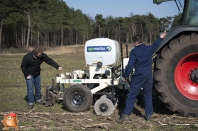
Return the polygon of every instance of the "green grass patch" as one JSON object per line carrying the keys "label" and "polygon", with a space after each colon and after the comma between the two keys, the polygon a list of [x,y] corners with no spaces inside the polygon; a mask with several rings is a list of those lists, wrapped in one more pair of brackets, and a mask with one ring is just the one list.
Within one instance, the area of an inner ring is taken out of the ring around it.
{"label": "green grass patch", "polygon": [[[114,114],[109,117],[98,116],[94,114],[94,109],[92,105],[90,111],[79,113],[72,113],[66,110],[63,103],[58,104],[58,103],[51,107],[47,107],[44,105],[39,105],[35,104],[34,110],[29,113],[30,110],[27,107],[27,103],[25,98],[27,93],[27,89],[25,80],[22,72],[20,67],[23,55],[0,55],[0,114],[0,120],[3,120],[3,116],[5,112],[18,112],[19,124],[21,130],[86,130],[114,131],[127,130],[154,130],[158,131],[163,130],[197,130],[198,128],[197,126],[189,126],[181,125],[177,126],[176,124],[197,124],[197,118],[193,118],[189,117],[187,118],[175,115],[166,108],[162,102],[159,102],[159,98],[154,100],[154,111],[155,117],[150,121],[146,121],[139,115],[139,112],[144,113],[144,109],[140,106],[137,106],[137,113],[132,113],[130,122],[125,124],[120,125],[115,122],[119,117],[119,109],[116,109]],[[70,54],[51,56],[50,57],[56,61],[63,69],[63,71],[59,71],[45,63],[42,64],[41,69],[41,78],[42,92],[44,93],[47,86],[52,86],[52,79],[56,77],[56,74],[59,74],[68,72],[72,72],[75,70],[85,70],[89,68],[85,64],[84,53],[78,54]],[[68,83],[65,87],[71,86]],[[159,124],[161,123],[166,124],[166,125]],[[3,128],[3,124],[0,129]]]}
{"label": "green grass patch", "polygon": [[[6,112],[14,110],[17,111],[27,111],[27,103],[25,99],[27,93],[27,89],[25,79],[20,67],[23,56],[24,55],[11,55],[13,56],[0,55],[0,72],[1,70],[0,77],[0,95],[1,93],[0,100],[0,112]],[[65,54],[67,55],[52,56],[48,56],[50,57],[60,65],[63,69],[63,71],[59,71],[44,62],[41,66],[41,78],[42,92],[44,92],[47,86],[51,86],[52,84],[52,79],[55,79],[57,73],[58,74],[69,72],[71,72],[78,69],[81,70],[86,69],[84,55],[82,54]],[[57,105],[57,106],[50,107],[40,106],[39,107],[38,111],[47,111],[49,112],[53,110],[53,112],[61,112],[65,109],[62,109],[64,105],[58,104]],[[66,87],[70,85],[65,85],[65,87]],[[35,108],[37,108],[37,105],[35,105]]]}

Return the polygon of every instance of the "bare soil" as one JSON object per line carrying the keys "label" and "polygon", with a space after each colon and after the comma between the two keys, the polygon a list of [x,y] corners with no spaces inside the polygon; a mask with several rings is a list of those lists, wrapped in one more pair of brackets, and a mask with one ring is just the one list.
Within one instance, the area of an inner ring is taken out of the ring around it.
{"label": "bare soil", "polygon": [[[0,117],[0,121],[3,120],[5,114],[12,112],[16,113],[19,121],[18,125],[20,130],[39,131],[94,131],[124,131],[149,130],[155,131],[174,130],[185,131],[198,130],[198,119],[190,116],[186,117],[181,116],[176,112],[172,112],[162,103],[158,97],[154,89],[153,92],[153,101],[154,113],[151,120],[147,121],[143,119],[144,111],[144,106],[142,100],[143,99],[141,95],[138,98],[134,108],[133,112],[130,116],[130,121],[126,122],[123,124],[119,124],[115,121],[118,120],[121,113],[125,105],[125,99],[120,99],[118,107],[112,115],[107,117],[103,116],[97,116],[94,111],[93,104],[88,111],[76,113],[70,112],[66,109],[62,103],[58,103],[51,107],[47,107],[44,105],[38,105],[36,104],[32,110],[27,109],[26,94],[26,87],[24,78],[22,73],[20,69],[20,65],[23,55],[0,55]],[[64,68],[64,72],[72,71],[78,69],[84,69],[84,56],[81,54],[72,54],[68,55],[64,55],[52,56],[52,58],[60,64]],[[58,72],[46,64],[42,64],[42,72],[41,76],[42,80],[42,90],[44,91],[46,86],[51,86],[51,80],[56,74]],[[4,127],[2,123],[0,125],[0,130]]]}
{"label": "bare soil", "polygon": [[[198,119],[193,117],[184,117],[174,113],[170,111],[165,107],[163,103],[156,99],[154,99],[154,114],[151,120],[147,121],[143,119],[144,111],[143,105],[141,97],[139,97],[132,114],[130,117],[130,121],[126,122],[122,124],[119,124],[115,121],[118,120],[121,113],[123,109],[123,104],[119,105],[115,112],[110,116],[97,116],[94,111],[93,106],[87,111],[83,112],[75,113],[67,111],[62,103],[58,103],[53,106],[49,107],[45,107],[45,105],[35,105],[33,109],[23,109],[23,111],[15,110],[8,108],[4,110],[11,110],[8,112],[1,112],[0,113],[2,120],[4,115],[10,112],[13,112],[17,114],[17,118],[19,121],[19,126],[20,130],[31,130],[39,131],[43,130],[43,131],[47,130],[52,131],[52,130],[57,131],[73,131],[77,130],[96,131],[104,130],[105,131],[119,131],[124,130],[128,131],[135,130],[189,130],[198,130]],[[4,102],[2,98],[0,102]],[[0,128],[3,128],[3,124]]]}

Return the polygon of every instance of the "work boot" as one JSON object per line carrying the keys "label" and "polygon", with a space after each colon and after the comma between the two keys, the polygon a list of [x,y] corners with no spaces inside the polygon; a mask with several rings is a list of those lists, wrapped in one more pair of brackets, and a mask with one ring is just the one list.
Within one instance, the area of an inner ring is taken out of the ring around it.
{"label": "work boot", "polygon": [[41,104],[42,105],[43,104],[42,100],[38,100],[37,99],[36,104]]}
{"label": "work boot", "polygon": [[151,119],[151,115],[145,115],[144,118],[146,121],[150,120]]}
{"label": "work boot", "polygon": [[127,121],[130,121],[129,116],[130,115],[122,114],[121,116],[117,121],[117,123],[122,124]]}
{"label": "work boot", "polygon": [[35,105],[28,105],[28,109],[32,109],[34,106]]}

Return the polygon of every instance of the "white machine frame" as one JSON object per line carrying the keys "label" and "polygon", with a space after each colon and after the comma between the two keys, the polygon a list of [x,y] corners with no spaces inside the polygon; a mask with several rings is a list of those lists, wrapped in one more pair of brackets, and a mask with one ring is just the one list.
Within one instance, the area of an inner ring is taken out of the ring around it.
{"label": "white machine frame", "polygon": [[[118,104],[117,91],[120,89],[129,90],[130,86],[128,82],[124,82],[122,77],[123,71],[128,64],[129,58],[125,58],[121,61],[121,55],[119,46],[118,42],[107,38],[95,38],[97,39],[88,40],[85,45],[85,57],[86,63],[89,68],[88,70],[76,70],[71,73],[69,72],[66,73],[56,77],[56,81],[57,85],[46,88],[46,92],[43,99],[44,102],[47,106],[52,105],[58,100],[62,100],[66,108],[70,111],[77,112],[84,111],[88,109],[92,103],[93,95],[95,99],[95,95],[100,95],[100,98],[96,100],[94,105],[94,109],[97,115],[109,116],[113,113],[115,109]],[[65,90],[63,84],[70,84],[72,85]],[[62,90],[59,89],[62,87]]]}
{"label": "white machine frame", "polygon": [[[89,71],[77,70],[73,71],[73,73],[60,74],[62,75],[60,77],[56,77],[56,83],[65,84],[98,84],[100,85],[92,89],[90,89],[92,93],[93,94],[94,94],[99,91],[109,86],[113,86],[112,83],[112,71],[110,66],[106,66],[98,67],[96,65],[94,66],[89,66]],[[113,84],[114,82],[114,86],[117,86],[119,88],[123,88],[123,83],[125,89],[129,89],[130,86],[129,86],[128,82],[123,82],[122,79],[122,72],[120,72],[119,77],[114,79]],[[98,78],[100,79],[94,79],[94,77],[96,74],[99,75],[105,74],[105,71],[109,71],[109,75],[106,79],[102,78],[104,79]],[[126,66],[128,62],[129,58],[124,58],[123,61],[123,67],[127,67]],[[89,77],[89,79],[82,79],[83,75],[88,75]]]}

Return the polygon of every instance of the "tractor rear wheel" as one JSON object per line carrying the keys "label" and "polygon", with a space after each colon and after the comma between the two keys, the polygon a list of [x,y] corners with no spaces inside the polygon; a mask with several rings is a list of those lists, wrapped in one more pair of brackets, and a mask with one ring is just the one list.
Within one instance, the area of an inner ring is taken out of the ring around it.
{"label": "tractor rear wheel", "polygon": [[177,39],[175,39],[171,41],[170,42],[167,46],[163,48],[161,52],[158,56],[155,64],[154,73],[154,77],[155,83],[154,85],[157,91],[159,92],[160,96],[159,96],[162,101],[167,104],[167,106],[170,110],[179,112],[181,115],[186,116],[188,115],[193,116],[198,116],[198,64],[198,34],[193,33],[191,34],[182,35]]}
{"label": "tractor rear wheel", "polygon": [[76,85],[73,85],[66,89],[64,93],[63,102],[65,106],[69,111],[74,112],[81,112],[85,111],[89,109],[92,103],[93,97],[93,96],[89,88],[83,85],[78,84],[74,84]]}

